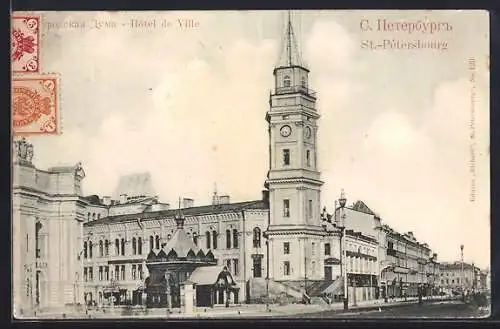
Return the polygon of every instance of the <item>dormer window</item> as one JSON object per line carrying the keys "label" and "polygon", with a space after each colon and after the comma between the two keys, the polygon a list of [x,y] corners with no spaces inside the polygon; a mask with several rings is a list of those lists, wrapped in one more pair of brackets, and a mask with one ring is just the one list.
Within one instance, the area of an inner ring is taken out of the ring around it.
{"label": "dormer window", "polygon": [[290,87],[291,85],[291,80],[289,75],[285,75],[284,78],[283,83],[284,87]]}

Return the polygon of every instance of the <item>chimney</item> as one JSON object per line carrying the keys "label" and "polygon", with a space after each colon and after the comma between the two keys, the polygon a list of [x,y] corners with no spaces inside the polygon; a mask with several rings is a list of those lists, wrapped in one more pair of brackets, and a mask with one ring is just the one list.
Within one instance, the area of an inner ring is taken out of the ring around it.
{"label": "chimney", "polygon": [[269,202],[269,190],[262,190],[262,200],[267,203]]}
{"label": "chimney", "polygon": [[111,197],[109,196],[103,196],[102,200],[102,204],[106,206],[110,206],[111,204]]}
{"label": "chimney", "polygon": [[219,204],[228,204],[230,203],[230,199],[229,195],[221,195],[219,198]]}
{"label": "chimney", "polygon": [[194,206],[194,199],[188,198],[183,198],[182,201],[182,208],[189,208]]}
{"label": "chimney", "polygon": [[120,203],[123,204],[127,202],[127,194],[121,194],[120,197]]}

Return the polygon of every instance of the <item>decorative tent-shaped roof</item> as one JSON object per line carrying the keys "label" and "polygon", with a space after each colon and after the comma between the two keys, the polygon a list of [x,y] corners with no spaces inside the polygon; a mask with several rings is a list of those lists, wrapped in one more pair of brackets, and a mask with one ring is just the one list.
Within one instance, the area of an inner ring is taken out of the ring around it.
{"label": "decorative tent-shaped roof", "polygon": [[232,275],[228,270],[227,266],[205,266],[203,267],[198,267],[191,275],[188,280],[193,283],[199,285],[228,285],[232,287],[236,287],[237,285]]}
{"label": "decorative tent-shaped roof", "polygon": [[178,229],[174,235],[163,248],[163,249],[168,255],[172,250],[175,251],[178,257],[185,258],[191,250],[195,255],[201,249],[195,245],[191,238],[187,235],[183,229]]}

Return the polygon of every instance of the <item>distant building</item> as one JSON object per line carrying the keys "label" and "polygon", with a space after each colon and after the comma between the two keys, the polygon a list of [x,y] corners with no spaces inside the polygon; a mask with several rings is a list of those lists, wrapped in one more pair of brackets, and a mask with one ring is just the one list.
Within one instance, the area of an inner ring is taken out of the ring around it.
{"label": "distant building", "polygon": [[487,273],[479,268],[472,264],[459,261],[453,262],[442,262],[439,267],[440,269],[440,287],[446,291],[461,291],[462,289],[467,290],[488,290],[486,275],[487,277]]}

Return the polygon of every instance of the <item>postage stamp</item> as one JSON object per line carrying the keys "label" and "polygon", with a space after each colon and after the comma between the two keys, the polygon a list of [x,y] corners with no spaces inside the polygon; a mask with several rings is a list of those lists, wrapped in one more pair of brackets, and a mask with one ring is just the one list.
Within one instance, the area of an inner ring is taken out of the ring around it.
{"label": "postage stamp", "polygon": [[12,84],[12,128],[14,134],[59,134],[59,105],[58,101],[59,87],[59,77],[55,74],[39,74],[35,75],[13,77]]}
{"label": "postage stamp", "polygon": [[41,72],[39,63],[40,57],[39,53],[40,37],[40,18],[36,16],[13,16],[11,22],[11,53],[12,73],[26,73],[28,72],[35,73]]}

